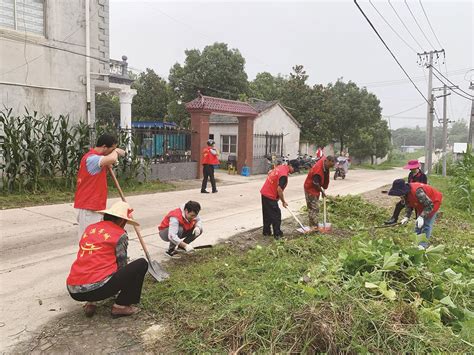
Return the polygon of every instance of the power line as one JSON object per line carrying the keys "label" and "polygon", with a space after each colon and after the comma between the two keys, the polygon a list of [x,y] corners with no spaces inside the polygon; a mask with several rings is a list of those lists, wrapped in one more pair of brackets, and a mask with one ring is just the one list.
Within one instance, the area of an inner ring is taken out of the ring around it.
{"label": "power line", "polygon": [[416,24],[427,41],[430,46],[434,49],[434,47],[430,41],[421,27],[418,22],[416,18],[410,8],[407,2],[407,0],[404,1],[404,2],[410,13],[414,20]]}
{"label": "power line", "polygon": [[402,111],[392,115],[388,115],[385,117],[394,117],[407,112],[419,107],[426,104],[424,103],[426,102],[423,102],[417,105]]}
{"label": "power line", "polygon": [[370,20],[364,12],[357,2],[357,0],[354,0],[354,2],[357,7],[371,27],[381,41],[385,47],[389,52],[399,66],[410,81],[418,92],[428,104],[430,104],[428,100],[427,99],[416,85],[410,76],[406,71],[394,54],[388,46]]}
{"label": "power line", "polygon": [[424,8],[421,0],[419,0],[419,2],[425,17],[433,34],[436,39],[437,42],[440,48],[444,48],[443,47],[440,42],[430,22],[426,12]]}
{"label": "power line", "polygon": [[417,51],[396,31],[385,18],[379,11],[372,2],[373,1],[369,0],[369,2],[375,10],[383,20],[389,27],[397,36],[400,40],[404,42],[414,53],[417,53]]}
{"label": "power line", "polygon": [[[359,83],[359,85],[367,86],[371,86],[381,84],[387,84],[387,86],[393,85],[397,85],[410,82],[406,79],[392,79],[390,80],[379,81],[371,82]],[[448,72],[453,75],[466,75],[466,70],[469,70],[469,68],[465,68],[463,69],[459,69]],[[426,76],[422,76],[418,76],[411,78],[414,80],[424,80]]]}
{"label": "power line", "polygon": [[[470,97],[472,100],[474,97],[474,96],[460,88],[459,87],[459,86],[454,83],[448,78],[443,75],[439,70],[434,67],[432,68],[437,71],[442,77],[448,81],[451,85],[456,86],[458,90],[462,92],[466,95]],[[441,79],[440,81],[442,81]]]}
{"label": "power line", "polygon": [[423,46],[421,46],[421,45],[416,39],[406,25],[399,15],[395,8],[394,7],[391,3],[390,0],[388,0],[388,2],[391,7],[395,13],[397,17],[402,24],[405,28],[414,41],[418,44],[418,45],[423,51]]}
{"label": "power line", "polygon": [[[458,92],[453,90],[451,90],[453,93],[468,100],[472,101],[474,98],[473,96],[465,96]],[[446,84],[440,77],[433,72],[433,74],[441,83]]]}

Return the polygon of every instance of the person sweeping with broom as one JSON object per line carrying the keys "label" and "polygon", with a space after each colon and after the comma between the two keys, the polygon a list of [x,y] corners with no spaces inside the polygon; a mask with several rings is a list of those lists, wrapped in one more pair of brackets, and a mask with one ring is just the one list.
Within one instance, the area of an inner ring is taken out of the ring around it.
{"label": "person sweeping with broom", "polygon": [[335,166],[335,160],[334,156],[328,156],[320,159],[310,170],[304,183],[304,188],[305,196],[308,212],[309,227],[316,230],[318,226],[319,206],[319,198],[321,193],[324,199],[326,195],[323,189],[327,189],[329,184],[330,169]]}

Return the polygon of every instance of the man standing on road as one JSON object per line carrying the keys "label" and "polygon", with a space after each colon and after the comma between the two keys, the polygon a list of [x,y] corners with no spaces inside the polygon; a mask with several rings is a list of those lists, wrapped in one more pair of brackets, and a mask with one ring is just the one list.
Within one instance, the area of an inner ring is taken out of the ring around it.
{"label": "man standing on road", "polygon": [[199,203],[195,201],[188,201],[183,207],[172,210],[164,217],[158,228],[159,230],[159,234],[162,240],[169,242],[169,247],[165,254],[170,257],[178,257],[177,252],[178,248],[183,249],[187,252],[190,252],[194,250],[193,246],[189,244],[202,234],[203,229],[201,219],[198,217],[201,207]]}
{"label": "man standing on road", "polygon": [[[416,182],[420,183],[427,184],[427,176],[421,171],[419,161],[417,160],[411,160],[402,168],[411,170],[408,176],[408,183]],[[404,202],[401,199],[396,205],[392,216],[389,220],[384,222],[387,225],[391,225],[397,223],[398,218],[401,211],[405,206]]]}
{"label": "man standing on road", "polygon": [[215,144],[214,140],[210,139],[207,142],[207,147],[204,148],[202,154],[203,174],[203,178],[201,190],[201,193],[208,193],[207,189],[206,191],[208,179],[210,179],[212,188],[212,193],[217,193],[218,191],[216,185],[214,174],[214,165],[219,165],[218,153],[216,147],[215,149]]}
{"label": "man standing on road", "polygon": [[335,165],[335,158],[332,156],[327,156],[319,160],[310,170],[304,183],[305,198],[306,200],[308,212],[309,226],[313,228],[318,227],[319,203],[319,197],[321,193],[325,199],[326,196],[324,190],[328,188],[330,169]]}
{"label": "man standing on road", "polygon": [[[427,239],[430,238],[435,220],[442,201],[442,193],[431,186],[417,182],[407,183],[402,179],[398,179],[393,182],[392,186],[387,195],[394,196],[399,196],[406,206],[406,216],[401,220],[401,224],[407,224],[412,213],[413,209],[415,209],[418,215],[415,226],[415,232],[418,234],[424,233]],[[419,245],[427,249],[428,243],[422,242]]]}
{"label": "man standing on road", "polygon": [[299,172],[299,167],[296,161],[291,161],[289,165],[278,165],[268,173],[266,180],[260,191],[262,203],[263,223],[263,236],[271,236],[272,234],[271,227],[273,230],[273,235],[275,239],[282,239],[283,234],[280,228],[281,226],[281,211],[278,205],[278,200],[281,200],[282,206],[286,208],[288,205],[284,196],[284,189],[286,188],[288,181],[288,175],[294,172]]}
{"label": "man standing on road", "polygon": [[82,157],[78,173],[77,184],[74,202],[74,208],[78,211],[77,220],[79,225],[78,230],[79,239],[88,225],[99,222],[102,217],[97,211],[106,209],[107,191],[107,167],[112,165],[117,162],[119,156],[125,156],[125,151],[117,147],[117,139],[109,134],[103,134],[98,138],[96,147],[92,148]]}

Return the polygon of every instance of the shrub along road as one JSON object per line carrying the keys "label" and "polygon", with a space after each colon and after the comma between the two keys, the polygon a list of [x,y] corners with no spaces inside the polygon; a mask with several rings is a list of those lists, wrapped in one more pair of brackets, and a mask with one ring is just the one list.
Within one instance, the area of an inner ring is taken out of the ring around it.
{"label": "shrub along road", "polygon": [[[65,286],[65,280],[77,250],[77,237],[74,211],[71,204],[59,204],[1,211],[0,221],[2,228],[0,256],[1,311],[0,344],[3,349],[30,336],[30,333],[56,316],[81,307],[68,296]],[[134,215],[142,225],[142,231],[153,258],[163,261],[166,245],[157,237],[157,226],[168,211],[191,199],[199,201],[203,206],[202,215],[204,222],[204,235],[195,243],[200,244],[216,243],[219,239],[226,239],[237,233],[261,226],[261,215],[259,191],[265,176],[255,176],[248,178],[219,174],[218,178],[229,180],[236,184],[218,187],[219,193],[204,195],[197,190],[174,191],[145,195],[131,196],[128,200],[135,210]],[[331,195],[359,194],[390,183],[396,178],[405,176],[406,171],[399,169],[384,171],[351,170],[345,180],[332,181],[327,192]],[[285,192],[291,208],[296,211],[304,204],[303,183],[305,175],[297,175],[290,178],[288,187]],[[130,242],[129,247],[129,254],[132,259],[143,255],[132,229],[129,229]],[[288,211],[283,211],[283,218],[290,217]],[[111,198],[109,205],[117,200]]]}

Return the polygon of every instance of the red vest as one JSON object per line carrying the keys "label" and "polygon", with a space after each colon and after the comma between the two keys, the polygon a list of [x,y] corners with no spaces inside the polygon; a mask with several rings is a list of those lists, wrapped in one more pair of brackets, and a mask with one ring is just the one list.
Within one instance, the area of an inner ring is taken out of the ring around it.
{"label": "red vest", "polygon": [[416,196],[416,190],[421,187],[429,198],[430,198],[434,205],[432,212],[426,217],[431,218],[439,209],[442,201],[442,197],[443,197],[442,193],[435,189],[429,185],[424,184],[420,183],[409,183],[410,191],[407,196],[407,203],[411,208],[415,209],[418,215],[420,215],[424,208],[423,204],[420,203]]}
{"label": "red vest", "polygon": [[71,267],[70,273],[67,279],[67,285],[83,285],[98,282],[113,274],[117,271],[116,252],[116,245],[121,236],[126,233],[124,229],[110,221],[101,221],[87,227],[79,242],[79,250],[76,259]]}
{"label": "red vest", "polygon": [[[289,165],[279,165],[269,172],[265,182],[263,186],[260,191],[261,194],[266,197],[273,200],[277,200],[279,199],[277,190],[279,185],[279,181],[280,177],[286,176],[287,177],[289,173]],[[283,190],[287,187],[285,186]]]}
{"label": "red vest", "polygon": [[101,170],[101,172],[95,175],[91,175],[87,170],[86,163],[87,158],[92,155],[101,155],[93,149],[89,149],[91,150],[82,157],[78,173],[77,185],[74,202],[74,208],[84,209],[96,211],[103,210],[106,208],[107,194],[107,170],[104,166]]}
{"label": "red vest", "polygon": [[194,221],[189,221],[183,217],[183,212],[180,207],[169,212],[163,219],[161,223],[158,228],[160,231],[169,227],[170,221],[170,217],[173,217],[178,219],[180,227],[181,226],[182,226],[184,231],[187,231],[193,229],[196,223],[195,219]]}
{"label": "red vest", "polygon": [[320,193],[315,187],[313,183],[313,179],[314,175],[320,175],[320,186],[326,189],[330,183],[328,178],[326,182],[324,171],[324,162],[327,158],[323,157],[311,168],[304,183],[304,191],[312,195],[319,197]]}
{"label": "red vest", "polygon": [[204,166],[205,164],[210,165],[219,165],[220,163],[218,157],[210,152],[211,149],[216,149],[209,146],[203,149],[202,156],[202,160],[201,162]]}

